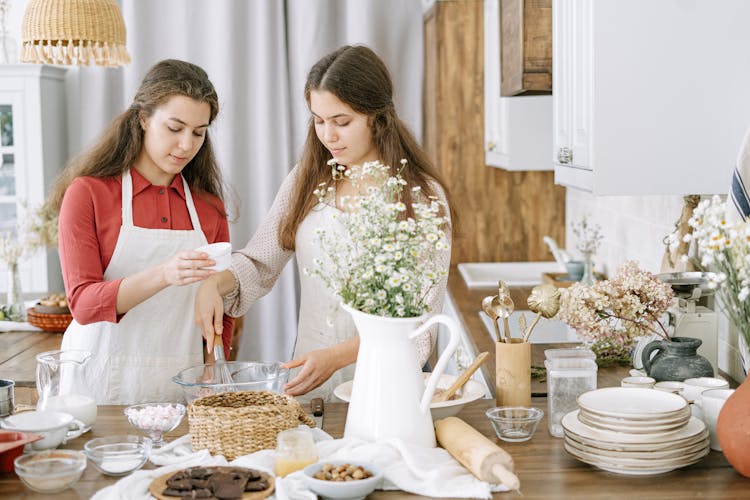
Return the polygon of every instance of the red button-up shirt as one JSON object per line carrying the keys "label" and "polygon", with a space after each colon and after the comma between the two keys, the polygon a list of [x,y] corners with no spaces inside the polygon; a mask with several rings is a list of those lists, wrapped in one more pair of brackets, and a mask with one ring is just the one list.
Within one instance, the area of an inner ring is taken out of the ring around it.
{"label": "red button-up shirt", "polygon": [[[103,275],[113,255],[122,223],[122,177],[111,178],[80,177],[75,179],[65,193],[59,217],[59,250],[69,306],[75,319],[82,324],[104,321],[117,322],[123,317],[116,313],[116,301],[121,279],[104,281]],[[133,188],[133,222],[135,226],[152,229],[193,230],[186,203],[182,177],[177,175],[169,187],[153,185],[135,170],[131,169]],[[219,212],[224,210],[223,203],[215,196],[193,190],[192,195],[201,227],[209,243],[229,241],[228,219]],[[223,339],[227,360],[234,320],[225,315]],[[184,312],[192,316],[193,310]]]}

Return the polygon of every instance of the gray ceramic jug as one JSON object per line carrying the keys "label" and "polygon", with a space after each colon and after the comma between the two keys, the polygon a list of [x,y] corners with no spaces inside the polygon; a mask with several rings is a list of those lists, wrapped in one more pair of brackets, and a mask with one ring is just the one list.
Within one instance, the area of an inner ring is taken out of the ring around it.
{"label": "gray ceramic jug", "polygon": [[[657,381],[683,381],[688,378],[703,377],[712,377],[714,373],[710,362],[704,357],[696,353],[702,343],[700,339],[685,337],[673,337],[671,341],[655,340],[646,345],[641,355],[644,369],[648,375]],[[652,358],[653,352],[657,352]]]}

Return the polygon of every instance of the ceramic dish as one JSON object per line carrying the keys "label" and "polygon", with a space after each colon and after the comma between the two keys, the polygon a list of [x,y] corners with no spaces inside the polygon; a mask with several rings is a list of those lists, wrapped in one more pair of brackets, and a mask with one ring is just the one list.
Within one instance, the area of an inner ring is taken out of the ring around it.
{"label": "ceramic dish", "polygon": [[562,420],[561,423],[566,433],[571,433],[578,436],[595,441],[607,443],[634,444],[647,444],[670,443],[697,436],[706,434],[706,427],[702,420],[692,417],[685,426],[677,430],[654,434],[630,434],[598,429],[593,428],[582,423],[578,418],[579,411],[576,410],[565,415]]}
{"label": "ceramic dish", "polygon": [[[466,404],[481,398],[485,395],[485,389],[482,383],[472,379],[469,379],[457,394],[457,398],[448,401],[440,402],[431,402],[430,407],[433,420],[437,420],[458,414]],[[343,401],[349,402],[351,398],[351,393],[353,381],[348,381],[341,384],[334,389],[334,395]],[[437,385],[437,389],[446,389],[456,380],[456,375],[447,374],[443,374],[440,378]],[[430,373],[424,373],[425,378],[429,377]]]}
{"label": "ceramic dish", "polygon": [[580,395],[577,399],[578,405],[588,412],[603,416],[638,419],[667,418],[681,414],[687,406],[687,401],[680,396],[666,392],[640,388],[609,387],[586,392]]}
{"label": "ceramic dish", "polygon": [[14,460],[23,453],[25,444],[43,439],[41,435],[29,433],[3,430],[0,430],[0,472],[14,472]]}
{"label": "ceramic dish", "polygon": [[[383,477],[382,472],[371,464],[354,461],[346,461],[339,460],[335,461],[323,461],[307,466],[303,471],[306,483],[313,492],[324,499],[342,499],[354,500],[363,499],[381,485]],[[325,464],[330,464],[337,467],[343,464],[348,464],[354,466],[359,466],[373,474],[370,478],[342,481],[336,481],[316,479],[314,475],[321,470]]]}
{"label": "ceramic dish", "polygon": [[569,445],[582,451],[596,454],[603,457],[635,458],[644,459],[674,459],[703,450],[708,443],[708,440],[704,439],[689,445],[665,450],[636,451],[626,450],[610,450],[584,444],[577,441],[567,434],[563,440]]}
{"label": "ceramic dish", "polygon": [[587,420],[599,423],[613,425],[622,425],[628,427],[641,428],[657,426],[683,425],[688,422],[691,415],[691,409],[686,406],[684,410],[679,413],[666,418],[636,419],[616,417],[611,417],[600,415],[596,413],[592,413],[580,407],[580,415],[584,416]]}
{"label": "ceramic dish", "polygon": [[564,437],[590,447],[596,448],[600,450],[605,450],[619,452],[649,452],[656,451],[663,452],[683,449],[705,441],[709,438],[707,432],[696,435],[691,437],[670,442],[660,443],[620,443],[600,441],[590,439],[565,431]]}
{"label": "ceramic dish", "polygon": [[677,460],[644,460],[638,461],[634,459],[618,459],[610,457],[603,457],[588,453],[582,452],[564,443],[565,450],[571,455],[581,461],[610,472],[628,475],[650,475],[663,473],[695,463],[705,456],[711,450],[707,447],[702,451],[688,455],[681,459]]}
{"label": "ceramic dish", "polygon": [[599,420],[591,417],[579,411],[578,419],[583,423],[591,427],[604,430],[634,434],[651,434],[671,431],[676,430],[684,426],[690,418],[682,418],[672,423],[657,425],[630,425],[617,422],[611,422],[604,420]]}

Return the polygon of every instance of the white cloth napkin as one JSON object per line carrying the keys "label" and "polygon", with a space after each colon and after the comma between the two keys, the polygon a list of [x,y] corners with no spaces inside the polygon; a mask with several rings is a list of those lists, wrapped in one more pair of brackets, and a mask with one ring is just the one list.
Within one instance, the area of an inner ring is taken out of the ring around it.
{"label": "white cloth napkin", "polygon": [[[377,443],[371,443],[353,439],[335,439],[318,428],[312,430],[320,460],[332,460],[343,459],[370,462],[384,472],[383,484],[377,489],[388,490],[401,490],[420,495],[436,497],[491,498],[491,492],[508,491],[505,486],[488,484],[477,479],[463,467],[443,448],[425,448],[411,445],[395,439]],[[229,463],[223,456],[211,456],[207,450],[193,452],[190,446],[190,436],[186,435],[153,452],[150,457],[151,462],[162,467],[150,470],[140,470],[97,492],[93,500],[131,500],[152,499],[147,489],[154,479],[164,474],[184,468],[198,465],[205,466],[230,465],[253,468],[273,475],[275,451],[264,450],[240,457]],[[299,471],[282,478],[276,478],[275,498],[281,500],[316,500],[316,495],[307,488],[303,472]]]}
{"label": "white cloth napkin", "polygon": [[0,322],[0,332],[23,331],[42,331],[42,329],[38,327],[32,325],[27,322],[22,322],[8,321],[4,320]]}

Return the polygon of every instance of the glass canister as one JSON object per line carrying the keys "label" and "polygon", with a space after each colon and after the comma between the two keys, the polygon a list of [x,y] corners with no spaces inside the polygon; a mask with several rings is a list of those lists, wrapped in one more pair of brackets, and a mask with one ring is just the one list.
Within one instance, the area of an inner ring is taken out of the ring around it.
{"label": "glass canister", "polygon": [[283,477],[316,462],[318,458],[316,447],[314,443],[311,431],[304,429],[294,428],[281,431],[277,437],[277,445],[275,459],[275,474],[279,477]]}
{"label": "glass canister", "polygon": [[562,418],[568,413],[578,408],[577,398],[580,394],[597,388],[597,372],[598,368],[595,361],[586,357],[562,357],[544,360],[547,373],[548,426],[550,434],[556,437],[563,437],[564,433],[561,423]]}

